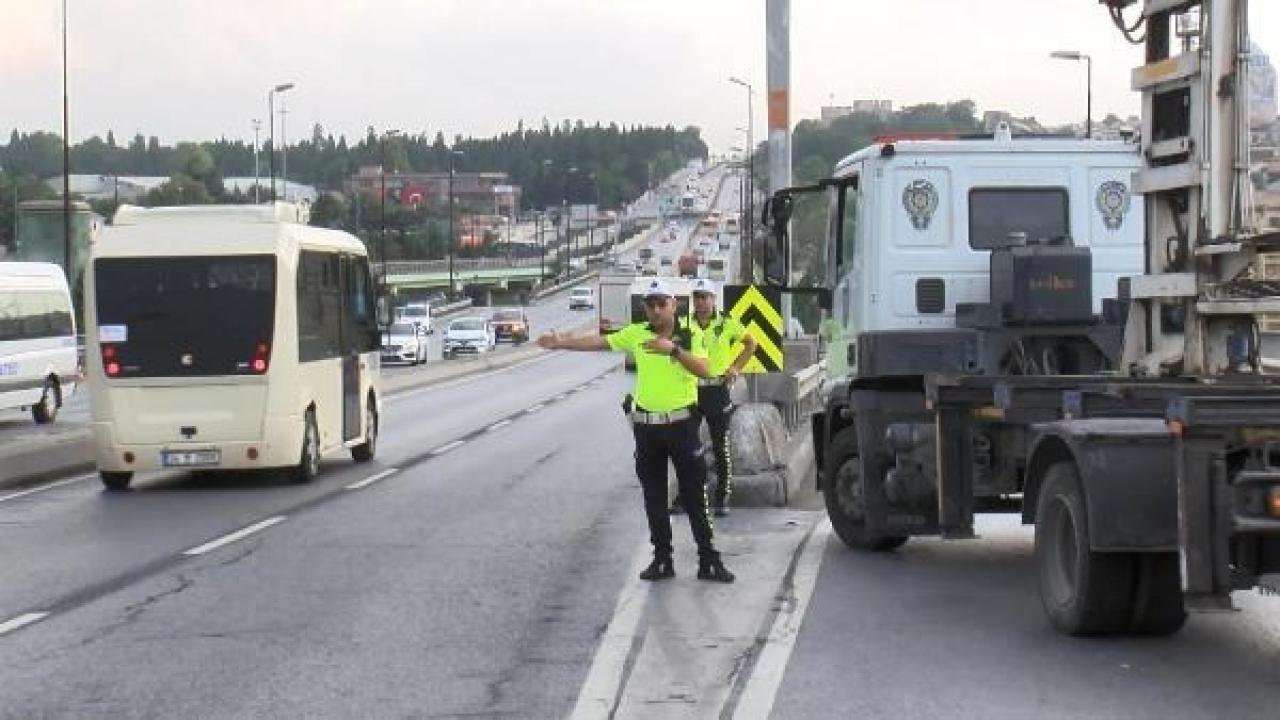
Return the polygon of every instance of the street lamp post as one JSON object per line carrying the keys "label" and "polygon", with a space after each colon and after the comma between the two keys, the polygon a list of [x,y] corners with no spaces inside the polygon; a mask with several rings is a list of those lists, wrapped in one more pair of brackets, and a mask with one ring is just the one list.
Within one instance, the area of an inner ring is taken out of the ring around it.
{"label": "street lamp post", "polygon": [[269,164],[271,177],[272,202],[277,199],[275,180],[275,155],[277,147],[274,140],[274,94],[286,92],[294,87],[294,83],[281,83],[269,89],[268,96],[269,137],[271,145],[271,151]]}
{"label": "street lamp post", "polygon": [[259,157],[260,131],[261,123],[260,119],[255,118],[251,120],[254,131],[254,204],[260,203],[259,184],[259,177],[260,173],[259,166]]}
{"label": "street lamp post", "polygon": [[1085,135],[1086,139],[1091,139],[1092,135],[1091,107],[1092,95],[1092,64],[1090,55],[1076,51],[1055,51],[1050,54],[1050,58],[1074,61],[1084,60],[1086,64],[1086,112]]}
{"label": "street lamp post", "polygon": [[541,284],[545,282],[545,245],[543,233],[543,223],[545,212],[538,212],[536,219],[536,231],[540,254],[540,261],[539,270],[540,268],[539,283]]}
{"label": "street lamp post", "polygon": [[62,24],[63,124],[62,142],[63,158],[63,251],[63,269],[69,283],[75,284],[75,274],[72,263],[72,239],[71,202],[69,184],[70,167],[69,154],[69,109],[68,86],[67,37],[67,1],[62,1]]}
{"label": "street lamp post", "polygon": [[385,283],[387,275],[386,268],[386,247],[385,242],[386,236],[385,213],[386,187],[386,139],[397,134],[399,130],[386,130],[380,140],[381,161],[380,166],[380,215],[379,252],[381,261],[383,282]]}
{"label": "street lamp post", "polygon": [[451,148],[448,155],[449,162],[448,177],[448,226],[447,249],[449,284],[446,297],[451,296],[454,290],[454,245],[455,241],[454,226],[454,209],[455,201],[454,192],[455,158],[463,154],[462,152]]}
{"label": "street lamp post", "polygon": [[730,82],[745,88],[747,95],[747,145],[746,149],[748,172],[746,184],[747,192],[747,207],[746,224],[742,229],[743,237],[747,238],[746,243],[749,246],[753,239],[754,215],[754,176],[753,103],[754,93],[753,86],[749,83],[736,77],[729,77]]}

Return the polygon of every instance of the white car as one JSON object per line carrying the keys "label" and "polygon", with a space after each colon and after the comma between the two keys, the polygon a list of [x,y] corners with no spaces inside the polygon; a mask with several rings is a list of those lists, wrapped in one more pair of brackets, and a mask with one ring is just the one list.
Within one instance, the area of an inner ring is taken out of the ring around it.
{"label": "white car", "polygon": [[461,354],[477,354],[490,352],[496,348],[496,334],[491,322],[487,318],[471,316],[456,319],[450,322],[444,334],[442,354],[446,360]]}
{"label": "white car", "polygon": [[403,362],[413,365],[427,362],[428,356],[428,340],[426,330],[422,325],[411,322],[398,322],[390,325],[384,333],[381,354],[382,361]]}
{"label": "white car", "polygon": [[572,289],[569,295],[569,309],[595,309],[595,302],[594,289],[590,287],[584,287],[580,286]]}

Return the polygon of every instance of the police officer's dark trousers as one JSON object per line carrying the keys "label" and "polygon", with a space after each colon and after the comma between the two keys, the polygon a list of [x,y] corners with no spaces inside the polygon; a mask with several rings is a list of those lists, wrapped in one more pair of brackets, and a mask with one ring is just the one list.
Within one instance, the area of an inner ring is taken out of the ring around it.
{"label": "police officer's dark trousers", "polygon": [[632,424],[636,445],[636,471],[642,486],[651,540],[656,558],[670,559],[673,553],[671,524],[668,512],[667,464],[669,459],[676,471],[679,490],[698,549],[699,558],[703,560],[720,559],[712,543],[712,529],[708,517],[703,487],[706,481],[706,468],[698,454],[700,417],[695,413],[692,417],[666,424]]}
{"label": "police officer's dark trousers", "polygon": [[731,457],[729,453],[728,438],[730,415],[732,405],[728,386],[718,383],[698,386],[698,409],[706,419],[714,451],[717,482],[714,492],[714,506],[723,508],[731,491],[732,475]]}

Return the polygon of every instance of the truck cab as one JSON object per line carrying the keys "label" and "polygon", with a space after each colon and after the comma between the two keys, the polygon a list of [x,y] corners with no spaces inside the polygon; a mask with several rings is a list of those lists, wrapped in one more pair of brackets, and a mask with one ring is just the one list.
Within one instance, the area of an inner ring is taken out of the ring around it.
{"label": "truck cab", "polygon": [[[1104,299],[1116,298],[1119,279],[1143,273],[1143,198],[1130,193],[1130,175],[1142,165],[1136,144],[1070,139],[1014,139],[998,132],[994,139],[881,142],[846,157],[826,184],[827,214],[824,269],[833,298],[829,361],[830,374],[863,377],[954,371],[999,373],[1008,348],[979,347],[966,339],[983,306],[1005,298],[992,298],[992,263],[1015,246],[1061,248],[1039,252],[1049,291],[1076,305],[1073,315],[1080,316],[1081,294],[1093,313],[1103,313]],[[1065,278],[1061,271],[1086,256],[1084,277]],[[1052,288],[1055,279],[1073,286]],[[948,355],[939,367],[938,353]]]}

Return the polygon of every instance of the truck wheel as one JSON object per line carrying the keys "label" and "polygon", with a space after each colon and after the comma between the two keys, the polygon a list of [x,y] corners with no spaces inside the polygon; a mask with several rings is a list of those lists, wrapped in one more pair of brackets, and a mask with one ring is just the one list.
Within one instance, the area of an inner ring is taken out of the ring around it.
{"label": "truck wheel", "polygon": [[100,471],[100,478],[102,483],[107,490],[114,491],[123,491],[128,489],[133,476],[133,472]]}
{"label": "truck wheel", "polygon": [[318,430],[315,418],[314,410],[308,410],[305,415],[304,426],[304,435],[300,452],[299,464],[293,468],[292,476],[295,482],[302,484],[311,483],[317,476],[319,471],[320,449]]}
{"label": "truck wheel", "polygon": [[45,424],[52,423],[56,418],[61,404],[60,389],[57,381],[51,377],[45,381],[40,400],[31,407],[33,420],[38,424]]}
{"label": "truck wheel", "polygon": [[1134,607],[1133,596],[1135,564],[1132,554],[1092,552],[1090,548],[1087,510],[1076,466],[1070,462],[1059,462],[1047,470],[1038,501],[1035,531],[1035,552],[1042,603],[1052,625],[1061,632],[1075,636],[1091,636],[1115,634],[1128,630]]}
{"label": "truck wheel", "polygon": [[1134,595],[1134,608],[1129,630],[1135,634],[1155,636],[1168,635],[1178,631],[1183,625],[1187,617],[1183,602],[1178,554],[1174,553],[1144,553],[1135,556],[1137,578]]}
{"label": "truck wheel", "polygon": [[376,450],[376,443],[378,431],[378,418],[375,408],[374,400],[370,398],[367,403],[366,418],[366,439],[364,443],[356,445],[351,448],[351,455],[354,461],[358,463],[370,462],[374,457]]}
{"label": "truck wheel", "polygon": [[865,508],[863,503],[860,459],[857,453],[857,438],[855,429],[850,427],[838,433],[832,441],[827,453],[824,471],[823,494],[828,516],[836,533],[847,546],[854,549],[883,552],[898,548],[908,540],[908,536],[870,534],[866,528]]}

